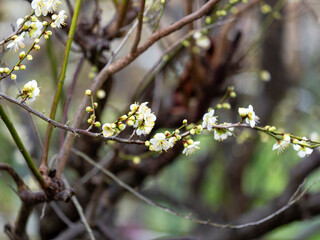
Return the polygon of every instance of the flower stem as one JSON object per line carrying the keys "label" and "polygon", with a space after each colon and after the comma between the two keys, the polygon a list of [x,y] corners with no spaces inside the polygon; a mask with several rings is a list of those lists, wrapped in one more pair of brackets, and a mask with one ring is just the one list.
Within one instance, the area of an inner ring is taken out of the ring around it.
{"label": "flower stem", "polygon": [[0,105],[0,116],[3,121],[7,127],[19,150],[23,156],[29,168],[38,181],[41,185],[43,188],[44,184],[44,180],[42,176],[39,172],[33,161],[31,157],[27,151],[20,138],[16,130],[8,116],[5,112],[1,104]]}
{"label": "flower stem", "polygon": [[[65,78],[68,62],[70,52],[71,48],[71,44],[74,36],[77,24],[77,20],[79,15],[81,3],[81,0],[77,0],[76,3],[74,12],[70,29],[67,40],[66,45],[63,62],[61,70],[59,77],[58,83],[53,101],[51,108],[50,117],[51,119],[55,119],[55,117],[63,86]],[[47,127],[46,134],[44,148],[42,156],[41,164],[40,168],[44,170],[44,172],[47,168],[47,161],[49,149],[50,141],[52,133],[53,127],[49,123]]]}

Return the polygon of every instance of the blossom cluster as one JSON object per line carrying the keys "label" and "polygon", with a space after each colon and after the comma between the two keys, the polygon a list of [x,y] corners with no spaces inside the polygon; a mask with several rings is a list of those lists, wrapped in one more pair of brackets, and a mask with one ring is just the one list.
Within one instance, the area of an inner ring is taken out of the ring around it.
{"label": "blossom cluster", "polygon": [[25,102],[25,100],[29,100],[30,102],[34,101],[37,96],[39,96],[40,92],[40,90],[39,88],[36,80],[32,80],[32,81],[27,82],[24,86],[22,90],[20,95],[19,95]]}
{"label": "blossom cluster", "polygon": [[[57,10],[57,6],[62,3],[61,1],[55,0],[34,0],[31,2],[31,6],[34,11],[35,15],[26,16],[25,18],[19,18],[16,22],[17,26],[18,34],[13,36],[11,39],[12,40],[7,46],[8,49],[12,49],[15,53],[19,48],[24,48],[25,46],[24,42],[26,38],[31,39],[38,39],[41,35],[43,33],[45,34],[45,38],[47,38],[51,35],[51,31],[45,32],[42,30],[48,26],[47,21],[40,21],[39,18],[41,16],[47,16],[48,13],[53,13]],[[56,28],[60,28],[65,24],[65,20],[67,17],[65,13],[65,10],[61,10],[58,14],[52,14],[51,19],[51,27]]]}
{"label": "blossom cluster", "polygon": [[126,126],[130,126],[134,128],[134,132],[139,136],[145,135],[149,134],[155,125],[156,117],[149,107],[147,106],[148,102],[145,102],[141,104],[137,103],[131,104],[130,109],[131,111],[126,115],[121,116],[116,122],[110,123],[105,123],[102,128],[104,137],[110,137],[118,134],[126,128]]}
{"label": "blossom cluster", "polygon": [[298,156],[302,158],[309,155],[313,152],[313,149],[309,147],[306,141],[309,140],[305,137],[303,137],[302,140],[292,139],[289,134],[285,133],[284,135],[283,133],[282,139],[278,139],[276,143],[273,146],[273,150],[276,150],[278,154],[279,153],[283,151],[289,146],[292,141],[293,145],[293,149],[298,152]]}

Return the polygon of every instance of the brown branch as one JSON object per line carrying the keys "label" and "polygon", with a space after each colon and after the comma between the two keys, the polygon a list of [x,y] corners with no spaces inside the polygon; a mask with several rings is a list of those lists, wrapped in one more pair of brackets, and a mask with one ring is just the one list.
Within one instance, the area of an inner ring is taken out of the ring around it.
{"label": "brown branch", "polygon": [[115,141],[122,143],[133,144],[140,144],[140,145],[144,144],[144,141],[137,140],[133,140],[125,139],[117,137],[105,137],[99,133],[94,133],[86,130],[70,127],[64,124],[57,122],[41,113],[35,110],[24,103],[21,102],[11,97],[4,94],[4,93],[0,92],[0,97],[23,108],[32,114],[42,119],[47,122],[53,126],[67,131],[72,133],[75,136],[79,134],[88,136],[101,139],[101,140],[108,141],[108,140]]}
{"label": "brown branch", "polygon": [[137,49],[138,46],[140,41],[141,37],[142,30],[143,20],[145,5],[145,0],[140,0],[140,7],[138,15],[138,23],[136,36],[132,47],[131,50],[131,54],[134,54]]}
{"label": "brown branch", "polygon": [[23,191],[24,190],[28,189],[27,185],[25,184],[23,180],[18,174],[10,165],[6,164],[0,164],[0,170],[6,171],[13,179],[15,182],[17,186],[18,190],[19,193]]}
{"label": "brown branch", "polygon": [[[111,75],[117,72],[122,69],[128,65],[141,54],[145,51],[156,42],[160,39],[180,29],[191,22],[196,20],[202,17],[214,7],[220,0],[211,0],[204,4],[201,8],[195,12],[191,14],[186,16],[175,23],[171,25],[166,28],[159,30],[151,35],[145,43],[140,47],[137,50],[134,54],[129,53],[124,57],[113,63],[106,65],[97,76],[94,81],[90,88],[93,93],[95,93]],[[62,148],[61,148],[56,166],[57,170],[57,176],[61,178],[61,176],[75,138],[73,134],[68,133]],[[79,127],[85,115],[85,109],[89,102],[88,98],[83,98],[83,99],[74,117],[72,125],[73,128]]]}

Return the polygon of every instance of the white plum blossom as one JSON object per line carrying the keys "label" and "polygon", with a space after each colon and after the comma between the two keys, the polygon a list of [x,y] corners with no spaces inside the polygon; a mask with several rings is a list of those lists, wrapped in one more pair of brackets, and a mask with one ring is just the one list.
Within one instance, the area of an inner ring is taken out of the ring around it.
{"label": "white plum blossom", "polygon": [[51,26],[54,27],[60,28],[67,23],[64,22],[67,17],[67,15],[65,15],[65,10],[61,10],[58,15],[54,14],[53,13],[52,20],[54,20],[54,21]]}
{"label": "white plum blossom", "polygon": [[161,133],[156,133],[152,139],[150,139],[151,146],[148,148],[152,151],[162,152],[162,150],[166,151],[170,148],[171,144],[166,138],[165,134]]}
{"label": "white plum blossom", "polygon": [[189,155],[193,154],[196,150],[200,149],[200,141],[196,141],[186,147],[184,149],[182,153],[188,156]]}
{"label": "white plum blossom", "polygon": [[44,0],[33,0],[31,4],[32,9],[36,10],[35,11],[35,15],[38,17],[42,15],[45,16],[46,16],[48,12],[48,7],[47,9],[46,1]]}
{"label": "white plum blossom", "polygon": [[31,38],[32,39],[38,38],[41,35],[43,27],[43,23],[38,20],[34,22],[28,21],[24,24],[31,27],[29,29],[27,32],[27,37]]}
{"label": "white plum blossom", "polygon": [[289,135],[290,134],[284,134],[282,140],[278,140],[277,143],[274,144],[272,149],[273,151],[276,150],[278,154],[285,150],[285,149],[290,143],[291,139]]}
{"label": "white plum blossom", "polygon": [[19,20],[18,18],[16,22],[17,28],[18,29],[23,22],[25,20],[23,18],[19,18]]}
{"label": "white plum blossom", "polygon": [[13,41],[8,44],[7,47],[9,49],[13,49],[15,53],[19,48],[19,47],[24,48],[25,46],[26,45],[22,42],[25,40],[25,32],[24,32],[19,35],[20,36],[15,36]]}
{"label": "white plum blossom", "polygon": [[233,136],[232,131],[235,129],[232,127],[227,129],[221,128],[215,128],[214,131],[214,139],[218,141],[222,141],[228,138],[228,136],[232,136],[232,134]]}
{"label": "white plum blossom", "polygon": [[313,151],[314,150],[310,148],[305,146],[299,145],[300,144],[306,144],[307,137],[303,137],[303,140],[299,141],[298,144],[293,144],[293,147],[295,151],[298,151],[298,156],[302,158],[308,155],[310,155]]}
{"label": "white plum blossom", "polygon": [[240,116],[244,119],[246,123],[250,125],[251,128],[253,128],[259,120],[259,118],[255,113],[253,110],[253,109],[252,105],[249,105],[248,108],[239,108],[238,111]]}
{"label": "white plum blossom", "polygon": [[48,12],[53,12],[57,10],[57,6],[62,3],[60,2],[62,1],[56,0],[44,0],[44,2],[46,6]]}
{"label": "white plum blossom", "polygon": [[116,128],[116,124],[112,123],[106,123],[102,126],[103,132],[103,136],[106,137],[111,137],[115,132]]}
{"label": "white plum blossom", "polygon": [[215,125],[217,121],[217,117],[212,115],[214,115],[214,110],[210,110],[208,113],[204,114],[203,118],[202,127],[208,129],[206,130],[211,131],[213,126]]}
{"label": "white plum blossom", "polygon": [[37,87],[37,82],[36,80],[32,80],[25,84],[22,91],[22,95],[20,95],[24,98],[28,98],[26,99],[32,102],[33,101],[34,101],[37,96],[39,96],[40,92],[40,90],[38,86]]}
{"label": "white plum blossom", "polygon": [[131,111],[136,111],[136,119],[134,124],[133,127],[137,129],[136,132],[136,133],[138,136],[145,135],[149,134],[155,125],[156,117],[151,111],[151,109],[146,106],[148,103],[149,102],[145,102],[139,105],[137,104],[136,103],[131,105],[130,108]]}
{"label": "white plum blossom", "polygon": [[169,145],[169,148],[172,148],[175,144],[177,140],[177,138],[175,137],[170,137],[168,141]]}
{"label": "white plum blossom", "polygon": [[207,36],[202,34],[202,33],[198,31],[193,34],[193,38],[195,39],[195,42],[197,46],[205,50],[208,50],[210,48],[211,44],[210,40]]}

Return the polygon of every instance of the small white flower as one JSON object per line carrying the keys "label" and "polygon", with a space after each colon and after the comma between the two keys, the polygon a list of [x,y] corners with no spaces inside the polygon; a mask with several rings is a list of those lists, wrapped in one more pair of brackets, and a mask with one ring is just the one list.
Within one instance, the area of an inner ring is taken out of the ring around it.
{"label": "small white flower", "polygon": [[114,134],[116,129],[116,125],[113,123],[106,123],[102,126],[103,132],[104,137],[110,137]]}
{"label": "small white flower", "polygon": [[290,137],[288,134],[284,134],[283,136],[283,140],[279,140],[273,145],[273,149],[272,149],[273,151],[276,150],[278,154],[285,150],[285,149],[290,143],[291,138]]}
{"label": "small white flower", "polygon": [[222,141],[228,138],[228,136],[232,136],[232,134],[233,136],[232,131],[235,129],[232,127],[227,129],[219,128],[221,129],[215,128],[214,131],[214,139],[218,141]]}
{"label": "small white flower", "polygon": [[145,135],[149,134],[155,125],[156,117],[151,111],[151,109],[146,106],[149,103],[145,102],[140,105],[136,104],[136,103],[131,105],[130,108],[131,111],[136,111],[136,116],[135,114],[136,119],[134,124],[133,127],[137,129],[136,132],[136,133],[138,136]]}
{"label": "small white flower", "polygon": [[13,49],[15,53],[19,48],[19,47],[24,48],[25,46],[25,44],[23,42],[25,38],[24,39],[25,35],[25,32],[24,32],[22,33],[18,36],[16,36],[14,40],[7,45],[7,48],[12,49]]}
{"label": "small white flower", "polygon": [[44,0],[44,5],[45,3],[48,12],[53,12],[57,10],[57,6],[62,3],[60,2],[62,1],[56,0]]}
{"label": "small white flower", "polygon": [[167,151],[170,147],[171,145],[167,139],[166,138],[165,134],[161,133],[157,133],[150,141],[151,144],[149,148],[151,151],[155,151],[160,152],[163,150]]}
{"label": "small white flower", "polygon": [[175,144],[177,140],[177,138],[175,137],[170,137],[168,141],[169,145],[169,148],[172,148]]}
{"label": "small white flower", "polygon": [[210,40],[207,36],[202,34],[202,33],[198,31],[193,34],[193,38],[195,39],[195,42],[197,46],[205,50],[208,50],[210,48],[211,44]]}
{"label": "small white flower", "polygon": [[24,20],[23,18],[19,18],[18,20],[17,18],[16,24],[18,29],[20,27]]}
{"label": "small white flower", "polygon": [[202,127],[208,129],[206,130],[211,131],[213,126],[214,126],[217,120],[216,116],[212,116],[214,115],[214,110],[210,110],[208,113],[204,114],[203,118]]}
{"label": "small white flower", "polygon": [[255,113],[253,110],[252,104],[251,106],[250,104],[248,108],[239,108],[238,111],[240,116],[245,120],[247,124],[249,124],[251,128],[253,128],[259,120],[259,118]]}
{"label": "small white flower", "polygon": [[43,27],[43,23],[38,20],[35,22],[31,22],[29,21],[24,24],[30,26],[29,30],[27,32],[27,37],[31,38],[32,39],[38,38],[42,32]]}
{"label": "small white flower", "polygon": [[189,147],[184,148],[184,149],[182,153],[188,156],[189,155],[193,154],[197,149],[200,149],[200,141],[196,141],[191,144],[187,146]]}
{"label": "small white flower", "polygon": [[46,16],[48,12],[47,6],[45,2],[47,1],[44,0],[33,0],[31,4],[32,9],[36,10],[35,11],[35,15],[38,17],[42,15],[45,16]]}
{"label": "small white flower", "polygon": [[302,158],[306,156],[311,154],[313,151],[313,149],[303,146],[299,145],[300,144],[305,144],[306,144],[306,141],[303,140],[308,140],[304,136],[302,141],[297,142],[300,143],[298,144],[295,144],[293,146],[294,150],[297,151],[298,151],[298,156]]}
{"label": "small white flower", "polygon": [[132,104],[130,105],[130,109],[131,111],[135,111],[139,108],[139,104],[137,103]]}
{"label": "small white flower", "polygon": [[25,84],[22,91],[22,96],[23,98],[27,98],[27,100],[32,101],[30,102],[34,101],[37,96],[39,96],[40,92],[40,90],[37,85],[37,81],[36,80],[32,80]]}
{"label": "small white flower", "polygon": [[65,15],[65,10],[61,10],[58,15],[54,14],[52,17],[52,18],[54,21],[52,25],[52,27],[62,28],[61,27],[66,24],[65,21],[65,20],[67,17],[67,15]]}

